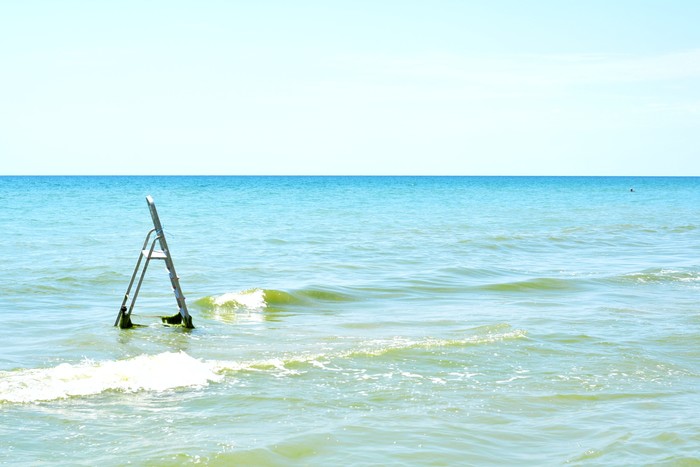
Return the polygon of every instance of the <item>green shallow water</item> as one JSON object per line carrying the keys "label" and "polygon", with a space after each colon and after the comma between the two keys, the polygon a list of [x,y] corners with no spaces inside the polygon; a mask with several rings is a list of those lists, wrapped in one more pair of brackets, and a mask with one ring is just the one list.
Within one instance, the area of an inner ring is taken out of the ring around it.
{"label": "green shallow water", "polygon": [[[6,331],[0,353],[0,461],[8,464],[137,465],[549,465],[700,465],[700,307],[699,223],[700,178],[167,177],[0,177],[0,311]],[[158,316],[176,313],[175,304],[163,266],[150,267],[135,309],[136,330],[118,330],[112,325],[150,221],[144,195],[155,197],[196,328],[190,331],[160,326]]]}

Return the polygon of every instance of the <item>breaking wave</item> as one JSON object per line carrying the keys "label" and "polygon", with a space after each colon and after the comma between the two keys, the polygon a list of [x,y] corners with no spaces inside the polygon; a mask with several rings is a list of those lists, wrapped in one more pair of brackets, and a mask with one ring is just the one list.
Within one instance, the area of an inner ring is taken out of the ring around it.
{"label": "breaking wave", "polygon": [[261,310],[267,307],[267,303],[264,290],[260,289],[245,290],[247,291],[225,293],[221,295],[205,297],[196,301],[195,304],[203,308],[218,309],[216,308],[234,310],[244,308],[250,310]]}
{"label": "breaking wave", "polygon": [[63,363],[52,368],[28,369],[0,372],[0,401],[13,402],[30,402],[47,401],[76,396],[87,396],[99,394],[109,390],[126,392],[149,391],[163,391],[183,387],[201,387],[213,382],[221,380],[222,376],[216,373],[212,365],[192,357],[183,352],[175,353],[167,352],[155,355],[143,355],[123,360],[97,362],[86,360],[77,364]]}
{"label": "breaking wave", "polygon": [[255,288],[238,292],[230,292],[219,295],[207,296],[195,301],[194,305],[203,310],[216,311],[226,310],[231,311],[241,310],[254,311],[272,310],[283,307],[292,306],[304,306],[322,302],[349,302],[359,299],[352,294],[330,289],[316,288],[309,288],[289,292],[277,290]]}
{"label": "breaking wave", "polygon": [[328,362],[379,357],[410,350],[483,345],[526,337],[525,331],[512,329],[507,324],[486,329],[477,329],[478,334],[459,339],[422,338],[416,339],[398,337],[390,339],[370,340],[350,348],[320,353],[302,353],[251,361],[226,361],[197,359],[183,352],[167,352],[154,355],[142,355],[128,359],[97,362],[88,360],[75,364],[63,363],[51,368],[23,369],[0,372],[0,403],[37,403],[76,397],[94,396],[109,391],[128,393],[147,391],[160,392],[183,388],[202,388],[225,379],[226,375],[249,371],[267,372],[276,377],[297,374],[305,367],[326,370]]}
{"label": "breaking wave", "polygon": [[[615,287],[673,284],[695,287],[700,286],[700,271],[694,268],[656,268],[630,272],[607,273],[559,274],[536,277],[521,275],[517,271],[495,270],[489,273],[485,270],[458,268],[447,268],[434,273],[440,277],[423,277],[404,279],[389,286],[378,287],[363,285],[355,287],[312,287],[289,291],[258,288],[203,297],[193,303],[197,308],[217,319],[234,313],[247,312],[281,311],[306,308],[314,308],[318,305],[355,302],[380,298],[398,299],[476,293],[497,294],[526,294],[537,293],[558,294],[575,293],[604,286]],[[464,280],[467,275],[473,280]]]}

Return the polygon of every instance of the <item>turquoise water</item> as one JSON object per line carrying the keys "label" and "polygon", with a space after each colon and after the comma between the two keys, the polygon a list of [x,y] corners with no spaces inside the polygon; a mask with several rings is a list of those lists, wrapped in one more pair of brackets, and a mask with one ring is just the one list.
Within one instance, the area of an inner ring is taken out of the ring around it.
{"label": "turquoise water", "polygon": [[[700,465],[700,222],[700,178],[302,177],[0,177],[0,314],[5,331],[0,352],[0,462],[28,464],[176,465],[200,462],[215,465]],[[150,222],[145,195],[154,196],[196,328],[163,327],[157,317],[178,312],[162,262],[150,266],[136,305],[134,321],[146,326],[124,331],[112,326]]]}

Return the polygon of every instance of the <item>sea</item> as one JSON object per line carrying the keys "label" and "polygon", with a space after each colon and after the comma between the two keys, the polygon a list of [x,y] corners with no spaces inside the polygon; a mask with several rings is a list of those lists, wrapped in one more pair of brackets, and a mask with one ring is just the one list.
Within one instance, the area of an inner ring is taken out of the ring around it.
{"label": "sea", "polygon": [[[171,465],[260,466],[700,465],[700,177],[465,177],[49,176],[45,177],[0,177],[0,463],[10,465]],[[164,325],[159,318],[179,313],[164,262],[151,260],[133,308],[131,330],[113,326],[147,234],[153,226],[145,198],[154,198],[195,329]]]}

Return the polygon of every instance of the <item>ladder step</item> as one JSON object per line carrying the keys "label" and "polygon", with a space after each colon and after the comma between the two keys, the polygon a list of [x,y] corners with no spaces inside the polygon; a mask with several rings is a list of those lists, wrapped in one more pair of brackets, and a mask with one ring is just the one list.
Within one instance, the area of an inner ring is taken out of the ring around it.
{"label": "ladder step", "polygon": [[[166,259],[167,255],[162,251],[158,250],[153,250],[151,255],[151,259]],[[148,258],[149,252],[149,250],[142,250],[142,255],[146,258]]]}

